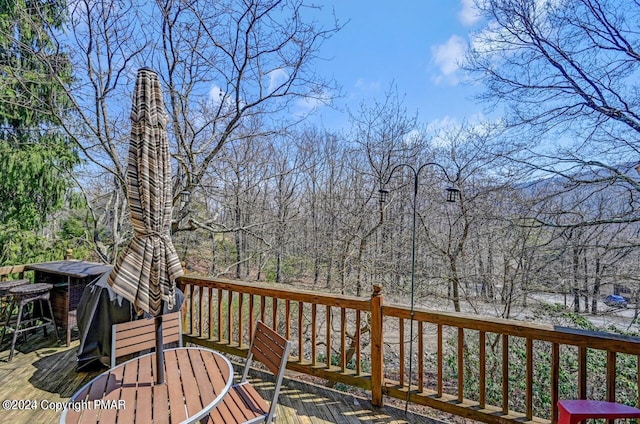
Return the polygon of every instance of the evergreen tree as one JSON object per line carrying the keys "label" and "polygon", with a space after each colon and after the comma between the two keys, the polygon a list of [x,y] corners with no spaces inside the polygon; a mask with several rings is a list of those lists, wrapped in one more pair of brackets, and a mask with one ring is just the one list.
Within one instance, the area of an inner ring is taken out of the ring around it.
{"label": "evergreen tree", "polygon": [[69,172],[78,162],[78,157],[71,142],[61,129],[57,118],[66,107],[66,92],[60,81],[70,81],[71,69],[68,60],[55,43],[51,34],[62,27],[66,6],[64,2],[53,0],[0,0],[0,219],[0,263],[15,260],[9,257],[7,245],[19,243],[16,237],[24,239],[27,232],[31,232],[30,239],[43,225],[48,215],[63,206],[66,191],[70,183]]}

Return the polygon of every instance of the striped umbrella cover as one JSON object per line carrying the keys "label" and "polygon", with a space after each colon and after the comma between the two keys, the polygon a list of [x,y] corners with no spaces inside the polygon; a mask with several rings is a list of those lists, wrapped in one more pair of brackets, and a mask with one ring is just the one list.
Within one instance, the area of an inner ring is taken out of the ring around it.
{"label": "striped umbrella cover", "polygon": [[108,280],[113,290],[131,302],[138,313],[147,312],[155,316],[162,313],[162,300],[171,308],[175,305],[175,280],[184,273],[169,234],[172,214],[172,201],[171,168],[166,129],[167,120],[160,85],[157,75],[149,69],[143,68],[138,71],[131,113],[132,128],[131,132],[127,174],[128,200],[134,236],[130,243],[118,258]]}

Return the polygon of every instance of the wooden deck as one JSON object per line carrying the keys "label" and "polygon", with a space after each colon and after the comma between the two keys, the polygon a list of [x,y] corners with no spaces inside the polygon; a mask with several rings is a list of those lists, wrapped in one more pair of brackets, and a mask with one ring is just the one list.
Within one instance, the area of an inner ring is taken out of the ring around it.
{"label": "wooden deck", "polygon": [[[5,401],[0,412],[0,422],[39,424],[56,423],[61,412],[52,409],[69,399],[76,390],[95,376],[98,372],[77,372],[75,368],[76,362],[75,354],[78,344],[77,340],[69,347],[60,347],[55,345],[52,334],[44,340],[40,335],[31,335],[27,344],[18,342],[13,362],[7,362],[9,352],[7,339],[0,349],[0,401],[13,400],[15,409],[7,410]],[[392,424],[412,423],[423,424],[440,424],[444,422],[409,412],[405,415],[404,410],[388,406],[381,408],[373,408],[369,401],[363,398],[285,377],[279,400],[277,423],[298,424],[322,424],[326,423],[363,424],[370,423],[381,424],[385,423]],[[256,370],[252,375],[252,382],[266,398],[270,398],[269,391],[274,389],[269,375]],[[464,422],[452,417],[445,422]]]}

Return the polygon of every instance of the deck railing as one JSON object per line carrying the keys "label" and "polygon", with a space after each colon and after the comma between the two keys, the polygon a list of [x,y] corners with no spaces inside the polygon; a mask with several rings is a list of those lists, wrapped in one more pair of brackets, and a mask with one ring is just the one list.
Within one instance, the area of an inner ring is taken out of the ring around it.
{"label": "deck railing", "polygon": [[[614,402],[617,393],[624,393],[625,401],[637,403],[639,388],[640,338],[487,317],[472,316],[416,309],[412,317],[408,307],[384,304],[381,288],[376,287],[369,299],[218,279],[185,276],[178,281],[186,296],[183,331],[185,341],[206,346],[239,356],[245,356],[256,320],[260,319],[292,341],[293,346],[288,369],[322,378],[335,385],[343,384],[369,390],[373,405],[382,405],[384,395],[406,400],[410,385],[409,401],[488,423],[539,422],[557,422],[556,401],[561,398],[602,398]],[[412,375],[408,375],[408,336],[414,334]],[[414,332],[408,327],[413,322]]]}
{"label": "deck railing", "polygon": [[[640,338],[488,317],[481,317],[416,309],[412,315],[408,307],[384,304],[382,289],[376,287],[369,299],[234,281],[186,276],[178,281],[187,298],[183,313],[184,340],[245,357],[257,318],[263,321],[294,342],[288,369],[322,378],[335,385],[349,385],[370,391],[373,405],[382,405],[385,396],[401,399],[428,406],[450,413],[490,423],[537,422],[557,422],[556,401],[562,398],[589,398],[637,404],[640,391]],[[0,280],[24,277],[24,266],[0,267]],[[411,376],[408,371],[409,350],[414,353]]]}
{"label": "deck railing", "polygon": [[20,279],[24,278],[25,274],[25,269],[25,265],[17,265],[13,266],[0,266],[0,281],[5,281],[13,279]]}

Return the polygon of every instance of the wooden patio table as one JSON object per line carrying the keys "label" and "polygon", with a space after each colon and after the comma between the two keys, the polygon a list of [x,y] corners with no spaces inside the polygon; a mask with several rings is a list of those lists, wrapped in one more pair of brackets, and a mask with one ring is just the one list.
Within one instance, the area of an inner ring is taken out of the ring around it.
{"label": "wooden patio table", "polygon": [[74,394],[66,405],[60,418],[60,423],[133,423],[158,424],[193,423],[207,416],[230,389],[233,379],[233,369],[228,359],[218,352],[204,348],[187,347],[165,350],[165,384],[157,384],[155,380],[155,352],[125,362],[99,375]]}

